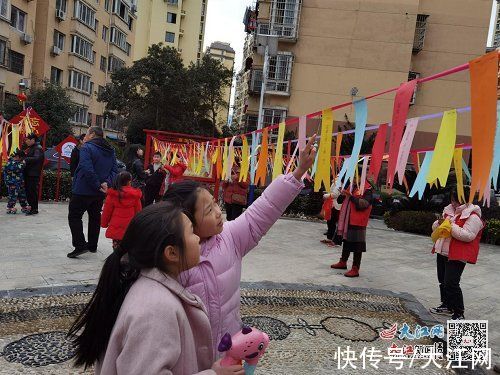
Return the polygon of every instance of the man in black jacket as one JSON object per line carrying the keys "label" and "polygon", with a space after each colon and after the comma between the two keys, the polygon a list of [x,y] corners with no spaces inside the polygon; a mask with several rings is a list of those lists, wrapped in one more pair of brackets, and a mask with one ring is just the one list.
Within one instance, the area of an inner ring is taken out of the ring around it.
{"label": "man in black jacket", "polygon": [[80,149],[82,146],[84,142],[83,142],[86,135],[87,134],[81,134],[78,138],[78,143],[73,149],[71,153],[70,160],[70,171],[71,177],[74,177],[75,172],[78,166],[80,155]]}
{"label": "man in black jacket", "polygon": [[25,161],[26,165],[24,172],[26,193],[27,199],[30,209],[25,215],[33,215],[38,214],[38,194],[40,177],[42,172],[44,161],[44,154],[41,146],[37,142],[37,138],[35,134],[31,133],[25,137],[25,144],[27,147],[25,151],[26,155]]}

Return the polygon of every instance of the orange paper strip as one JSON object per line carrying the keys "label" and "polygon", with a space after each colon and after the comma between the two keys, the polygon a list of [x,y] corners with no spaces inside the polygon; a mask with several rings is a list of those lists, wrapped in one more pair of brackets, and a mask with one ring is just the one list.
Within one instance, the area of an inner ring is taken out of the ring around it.
{"label": "orange paper strip", "polygon": [[262,135],[262,141],[261,146],[256,173],[255,180],[255,186],[261,185],[259,186],[264,186],[266,182],[267,163],[268,153],[268,128],[264,128]]}

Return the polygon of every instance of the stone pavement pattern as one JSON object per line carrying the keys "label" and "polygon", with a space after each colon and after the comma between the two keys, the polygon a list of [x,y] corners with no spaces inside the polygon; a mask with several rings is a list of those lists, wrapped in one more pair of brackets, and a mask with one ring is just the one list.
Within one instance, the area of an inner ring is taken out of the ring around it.
{"label": "stone pavement pattern", "polygon": [[[431,243],[430,238],[387,230],[382,222],[374,220],[370,222],[368,233],[368,251],[362,258],[361,277],[353,279],[345,278],[340,271],[330,270],[329,265],[340,257],[340,248],[331,249],[319,243],[326,224],[287,220],[279,220],[257,247],[244,260],[242,281],[267,281],[306,284],[333,285],[386,290],[411,293],[427,308],[439,304],[439,293],[436,276],[435,259],[430,253]],[[96,283],[103,261],[111,251],[111,244],[102,231],[97,254],[86,254],[77,259],[68,259],[65,254],[72,250],[71,239],[67,222],[67,204],[42,204],[39,215],[33,217],[6,215],[4,211],[0,212],[0,290],[6,290],[80,284],[87,285]],[[467,319],[489,319],[489,341],[497,362],[500,349],[500,318],[498,314],[500,304],[500,274],[497,269],[500,258],[500,247],[482,245],[478,265],[467,265],[463,275],[462,284],[465,298],[466,314]]]}

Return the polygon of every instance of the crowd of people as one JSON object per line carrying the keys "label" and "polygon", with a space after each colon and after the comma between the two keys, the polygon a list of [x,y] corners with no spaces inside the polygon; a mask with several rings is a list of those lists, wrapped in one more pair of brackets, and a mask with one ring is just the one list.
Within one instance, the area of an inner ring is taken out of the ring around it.
{"label": "crowd of people", "polygon": [[42,148],[38,142],[35,133],[30,133],[24,139],[24,149],[15,149],[3,169],[3,180],[7,188],[8,195],[7,214],[17,214],[16,205],[18,201],[21,207],[21,212],[28,216],[38,214],[39,185],[45,158]]}

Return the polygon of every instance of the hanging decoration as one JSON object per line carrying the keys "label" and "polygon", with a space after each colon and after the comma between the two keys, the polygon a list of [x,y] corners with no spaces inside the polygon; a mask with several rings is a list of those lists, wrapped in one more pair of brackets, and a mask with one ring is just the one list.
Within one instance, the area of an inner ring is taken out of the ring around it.
{"label": "hanging decoration", "polygon": [[408,119],[404,134],[401,143],[399,150],[396,172],[398,176],[399,180],[398,181],[400,185],[402,184],[409,155],[411,147],[419,120],[418,116],[417,118]]}
{"label": "hanging decoration", "polygon": [[427,181],[427,176],[432,158],[433,158],[434,151],[428,151],[425,155],[424,160],[420,168],[419,172],[412,188],[410,192],[410,197],[413,197],[417,192],[420,200],[422,198],[427,184],[426,179]]}
{"label": "hanging decoration", "polygon": [[319,149],[317,153],[317,166],[314,187],[314,191],[318,192],[323,184],[325,190],[329,190],[331,173],[330,169],[331,147],[332,141],[333,117],[333,113],[331,109],[325,109],[322,114],[321,136]]}
{"label": "hanging decoration", "polygon": [[275,180],[278,176],[282,174],[283,164],[283,146],[285,131],[285,122],[280,122],[278,130],[278,137],[276,147],[276,152],[274,158],[274,164],[273,168],[272,179]]}

